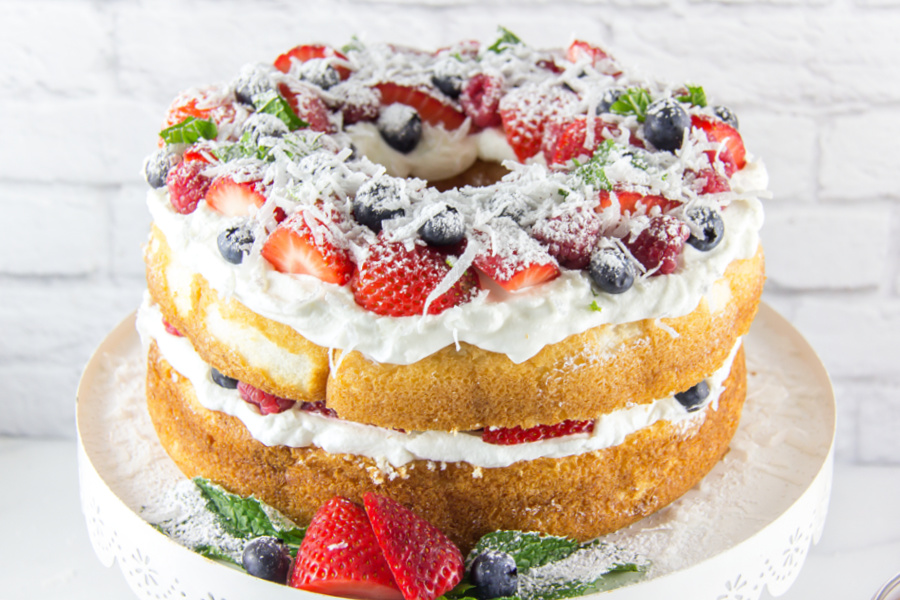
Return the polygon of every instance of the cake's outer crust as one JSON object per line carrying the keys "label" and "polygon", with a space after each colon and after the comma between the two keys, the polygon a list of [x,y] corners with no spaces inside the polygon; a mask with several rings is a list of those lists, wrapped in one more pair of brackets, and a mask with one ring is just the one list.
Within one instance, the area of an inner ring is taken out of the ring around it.
{"label": "cake's outer crust", "polygon": [[743,348],[736,357],[716,410],[709,410],[701,426],[685,427],[662,421],[633,434],[618,446],[573,457],[522,462],[504,468],[479,469],[465,463],[438,464],[418,460],[390,475],[381,473],[372,459],[328,453],[316,448],[268,447],[253,439],[238,419],[205,409],[198,403],[191,384],[162,360],[154,342],[149,351],[147,390],[148,407],[162,445],[187,476],[204,476],[243,496],[254,495],[301,523],[307,523],[318,507],[337,494],[359,502],[364,492],[373,491],[391,496],[433,522],[466,552],[483,534],[500,529],[532,530],[587,540],[621,528],[671,503],[698,482],[723,456],[738,424],[746,390],[746,376]]}
{"label": "cake's outer crust", "polygon": [[[385,427],[413,430],[467,431],[489,426],[508,427],[558,423],[566,419],[587,420],[624,407],[630,403],[646,403],[687,389],[714,372],[721,365],[738,338],[746,334],[755,315],[764,282],[764,261],[761,248],[753,258],[732,263],[710,293],[719,298],[720,309],[712,313],[705,298],[694,311],[685,316],[597,327],[548,346],[532,358],[517,365],[505,356],[464,343],[447,347],[411,365],[379,364],[354,351],[335,359],[336,372],[330,370],[327,351],[306,340],[292,328],[257,315],[235,300],[222,298],[199,274],[182,274],[162,233],[154,227],[145,255],[149,291],[167,320],[189,338],[200,355],[219,371],[276,395],[302,401],[323,400],[344,419]],[[291,354],[300,365],[278,374],[271,369],[284,362],[253,354],[252,346],[218,339],[208,326],[211,315],[244,331],[250,331]]]}

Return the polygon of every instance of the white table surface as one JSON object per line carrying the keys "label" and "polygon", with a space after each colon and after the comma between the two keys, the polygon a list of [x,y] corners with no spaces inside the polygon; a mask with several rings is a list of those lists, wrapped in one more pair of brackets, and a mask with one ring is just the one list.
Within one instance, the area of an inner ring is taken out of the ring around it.
{"label": "white table surface", "polygon": [[[0,506],[0,596],[3,600],[62,599],[70,600],[127,599],[134,598],[117,567],[106,569],[94,556],[81,513],[74,441],[0,437],[0,481],[4,482]],[[900,569],[900,467],[869,467],[836,465],[834,489],[824,534],[819,544],[814,546],[796,583],[782,598],[788,600],[870,599],[880,585]]]}

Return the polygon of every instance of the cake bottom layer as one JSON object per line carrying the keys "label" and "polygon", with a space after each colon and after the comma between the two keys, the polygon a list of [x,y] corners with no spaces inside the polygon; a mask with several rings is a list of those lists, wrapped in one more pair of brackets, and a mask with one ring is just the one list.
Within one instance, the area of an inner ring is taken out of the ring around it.
{"label": "cake bottom layer", "polygon": [[163,447],[187,477],[203,476],[242,496],[254,495],[300,523],[308,523],[319,506],[337,494],[360,502],[363,492],[374,491],[393,497],[431,521],[467,552],[483,534],[500,529],[530,530],[588,540],[623,527],[662,508],[689,490],[721,459],[738,425],[746,391],[746,374],[743,349],[739,350],[716,406],[706,409],[703,418],[674,425],[663,420],[632,434],[617,446],[560,459],[541,458],[500,468],[479,468],[466,463],[414,462],[386,473],[371,458],[329,453],[317,448],[268,447],[254,439],[238,419],[200,406],[191,383],[163,360],[154,341],[148,352],[147,400],[149,412]]}

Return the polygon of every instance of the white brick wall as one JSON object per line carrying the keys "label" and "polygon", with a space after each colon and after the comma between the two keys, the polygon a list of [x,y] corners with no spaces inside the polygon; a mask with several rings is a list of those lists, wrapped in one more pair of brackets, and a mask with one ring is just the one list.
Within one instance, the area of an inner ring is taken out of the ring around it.
{"label": "white brick wall", "polygon": [[143,287],[140,249],[149,221],[143,202],[144,186],[138,174],[142,158],[153,146],[162,111],[177,91],[194,84],[230,79],[244,62],[270,59],[302,40],[341,44],[357,33],[366,39],[433,48],[463,38],[491,39],[501,23],[535,46],[564,46],[573,35],[605,43],[625,62],[666,79],[700,82],[711,96],[738,111],[749,150],[767,160],[776,199],[769,203],[764,233],[770,276],[765,298],[796,324],[818,350],[834,379],[840,414],[839,459],[851,462],[900,463],[900,368],[900,187],[894,183],[900,147],[900,0],[642,0],[638,1],[364,0],[310,3],[218,1],[7,0],[0,4],[0,199],[6,234],[0,242],[0,376],[5,394],[0,402],[0,432],[72,436],[73,393],[81,367],[107,331],[137,305]]}

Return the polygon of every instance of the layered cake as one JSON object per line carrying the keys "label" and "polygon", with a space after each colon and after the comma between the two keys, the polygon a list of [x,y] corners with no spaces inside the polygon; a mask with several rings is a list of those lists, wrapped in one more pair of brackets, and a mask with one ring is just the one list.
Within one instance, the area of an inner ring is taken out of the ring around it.
{"label": "layered cake", "polygon": [[708,102],[702,86],[662,83],[627,72],[602,48],[579,40],[562,49],[538,51],[505,30],[492,45],[467,41],[434,52],[354,41],[341,48],[312,44],[297,46],[270,63],[245,66],[231,82],[188,90],[177,97],[166,114],[158,148],[145,162],[153,227],[145,250],[148,292],[137,321],[148,352],[147,401],[161,444],[187,476],[203,476],[242,496],[254,495],[302,524],[335,495],[360,503],[367,492],[387,496],[427,518],[465,551],[487,532],[506,529],[534,531],[588,540],[630,524],[672,502],[699,481],[723,456],[740,418],[747,383],[741,341],[755,315],[765,276],[759,238],[767,179],[763,165],[746,152],[733,112]]}

